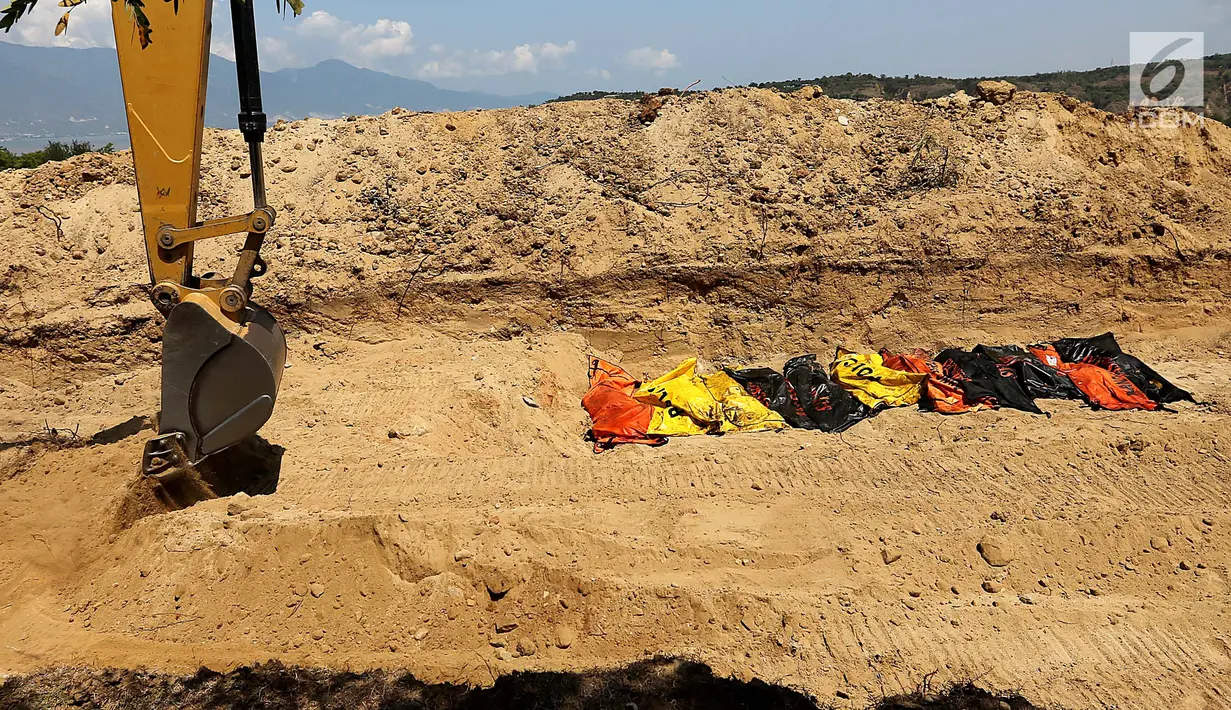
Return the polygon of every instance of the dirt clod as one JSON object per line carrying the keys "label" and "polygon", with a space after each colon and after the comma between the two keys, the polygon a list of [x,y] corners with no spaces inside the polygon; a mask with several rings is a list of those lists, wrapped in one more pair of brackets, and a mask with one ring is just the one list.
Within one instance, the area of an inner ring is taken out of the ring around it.
{"label": "dirt clod", "polygon": [[648,95],[642,98],[633,116],[638,123],[646,125],[653,123],[658,118],[659,114],[663,107],[665,101],[662,97],[654,95]]}
{"label": "dirt clod", "polygon": [[1013,555],[1011,545],[1007,538],[1000,536],[990,535],[984,537],[977,545],[977,550],[985,562],[992,567],[1007,567],[1013,560]]}
{"label": "dirt clod", "polygon": [[1015,96],[1018,88],[1010,82],[990,80],[981,82],[977,86],[978,93],[983,100],[997,106],[1001,106],[1010,102]]}
{"label": "dirt clod", "polygon": [[523,638],[518,640],[516,647],[517,652],[519,656],[526,657],[532,656],[536,654],[538,649],[536,643],[531,639],[527,638]]}
{"label": "dirt clod", "polygon": [[240,495],[228,503],[227,508],[227,514],[230,516],[239,516],[252,508],[252,502],[245,496]]}

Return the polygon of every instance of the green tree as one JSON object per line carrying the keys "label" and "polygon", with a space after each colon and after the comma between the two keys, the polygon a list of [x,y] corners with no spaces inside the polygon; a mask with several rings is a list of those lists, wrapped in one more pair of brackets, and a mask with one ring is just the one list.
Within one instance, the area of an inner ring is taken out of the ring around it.
{"label": "green tree", "polygon": [[56,141],[52,141],[42,150],[44,162],[63,161],[75,154],[72,151],[76,144],[69,145]]}
{"label": "green tree", "polygon": [[96,150],[91,143],[84,141],[73,141],[68,144],[56,141],[51,141],[43,149],[23,154],[15,154],[4,148],[0,147],[0,170],[15,168],[35,168],[49,162],[65,160],[72,157],[93,152],[108,153],[114,152],[114,146],[111,142]]}

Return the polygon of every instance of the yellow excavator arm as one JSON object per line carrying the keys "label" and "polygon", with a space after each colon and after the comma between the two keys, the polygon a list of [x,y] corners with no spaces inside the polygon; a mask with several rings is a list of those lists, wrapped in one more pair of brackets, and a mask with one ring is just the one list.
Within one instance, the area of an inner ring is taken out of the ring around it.
{"label": "yellow excavator arm", "polygon": [[[272,416],[286,358],[286,338],[270,314],[252,302],[252,279],[264,275],[268,268],[260,253],[265,236],[274,225],[277,216],[266,200],[262,150],[267,121],[263,111],[252,0],[230,0],[240,98],[239,126],[249,147],[254,206],[248,214],[200,222],[196,217],[212,25],[212,0],[190,2],[149,2],[144,8],[152,26],[157,28],[157,41],[143,46],[124,2],[111,4],[152,288],[152,303],[167,317],[163,341],[162,402],[158,436],[147,444],[143,465],[145,474],[168,486],[216,455],[252,437]],[[246,233],[247,237],[232,275],[194,274],[193,259],[196,241]]]}

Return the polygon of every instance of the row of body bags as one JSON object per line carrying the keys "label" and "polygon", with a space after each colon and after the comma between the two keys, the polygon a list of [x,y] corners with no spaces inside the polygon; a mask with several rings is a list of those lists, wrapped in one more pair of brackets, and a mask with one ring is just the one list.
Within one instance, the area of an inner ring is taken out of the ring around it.
{"label": "row of body bags", "polygon": [[970,352],[952,348],[933,356],[922,350],[900,353],[861,354],[839,349],[827,369],[811,354],[787,361],[782,372],[767,368],[727,370],[708,375],[698,373],[696,359],[691,359],[651,382],[640,382],[618,366],[597,358],[590,358],[590,390],[582,401],[593,422],[591,434],[597,452],[624,443],[663,444],[669,437],[764,431],[793,428],[839,433],[887,408],[914,406],[944,414],[958,414],[1004,407],[1041,415],[1036,399],[1081,399],[1094,409],[1155,411],[1178,401],[1194,401],[1191,394],[1174,386],[1142,361],[1124,352],[1111,333],[1091,338],[1071,338],[1027,348],[978,346]]}

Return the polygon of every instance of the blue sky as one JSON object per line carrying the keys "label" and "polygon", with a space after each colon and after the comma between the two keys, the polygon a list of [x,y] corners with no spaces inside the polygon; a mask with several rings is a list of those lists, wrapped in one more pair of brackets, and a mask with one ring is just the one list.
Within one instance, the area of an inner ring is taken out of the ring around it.
{"label": "blue sky", "polygon": [[[256,0],[265,69],[305,66],[330,58],[452,88],[510,94],[534,91],[567,92],[586,89],[650,89],[662,86],[684,86],[700,78],[703,87],[850,72],[897,75],[920,73],[963,77],[1087,68],[1127,63],[1129,31],[1205,31],[1207,53],[1231,51],[1231,0],[1041,0],[1013,4],[971,0],[883,0],[841,1],[623,0],[607,2],[459,0],[425,3],[402,0],[308,0],[303,18],[278,17],[272,0]],[[51,31],[60,12],[53,0],[43,0],[33,16],[4,40],[34,44],[111,45],[107,0],[92,0],[75,11],[67,38],[54,38]],[[225,0],[216,3],[216,51],[226,55],[229,30]]]}

